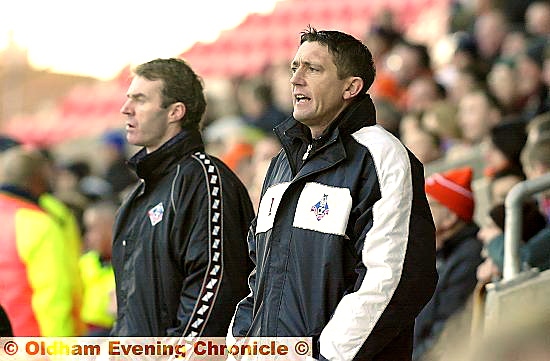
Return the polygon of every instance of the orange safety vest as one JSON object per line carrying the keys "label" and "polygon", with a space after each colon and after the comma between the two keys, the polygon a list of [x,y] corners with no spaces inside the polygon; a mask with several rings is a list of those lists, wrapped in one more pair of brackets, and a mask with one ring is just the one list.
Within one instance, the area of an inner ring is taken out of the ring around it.
{"label": "orange safety vest", "polygon": [[3,224],[0,234],[0,272],[2,276],[0,280],[0,301],[10,320],[15,336],[76,336],[73,303],[73,284],[71,270],[67,261],[71,254],[66,244],[62,229],[52,217],[33,202],[10,194],[0,193],[0,218]]}

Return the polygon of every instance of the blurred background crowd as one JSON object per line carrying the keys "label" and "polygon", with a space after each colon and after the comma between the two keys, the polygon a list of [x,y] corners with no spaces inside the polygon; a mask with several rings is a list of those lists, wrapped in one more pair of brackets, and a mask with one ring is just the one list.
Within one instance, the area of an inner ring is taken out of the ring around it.
{"label": "blurred background crowd", "polygon": [[[372,50],[378,74],[370,92],[376,106],[378,124],[399,138],[425,166],[428,194],[438,229],[438,267],[440,274],[455,271],[444,268],[458,247],[450,242],[462,228],[445,229],[445,215],[436,210],[437,205],[449,209],[469,227],[468,238],[476,240],[455,266],[465,271],[455,278],[449,278],[443,292],[456,286],[462,292],[447,292],[431,315],[424,315],[425,329],[417,337],[423,349],[416,358],[437,359],[436,344],[442,342],[446,322],[455,314],[467,312],[476,294],[486,284],[500,278],[502,273],[502,254],[495,239],[502,238],[504,230],[504,200],[511,187],[525,180],[550,173],[550,2],[542,0],[480,0],[372,2],[355,0],[314,1],[286,0],[278,3],[272,14],[252,15],[240,25],[223,34],[212,44],[198,44],[181,55],[204,77],[208,104],[202,128],[207,150],[227,163],[248,187],[253,202],[256,207],[264,175],[270,160],[282,148],[270,130],[292,113],[289,60],[291,54],[298,46],[299,32],[309,24],[320,29],[330,27],[352,32]],[[101,302],[82,309],[88,333],[102,334],[113,324],[111,290],[115,283],[108,267],[110,255],[109,242],[114,210],[137,179],[124,162],[136,150],[125,143],[123,118],[115,113],[124,101],[129,72],[126,68],[118,78],[106,84],[99,84],[89,79],[76,79],[57,87],[57,105],[38,109],[26,114],[4,101],[0,126],[2,152],[10,155],[0,170],[1,183],[15,183],[27,187],[29,178],[40,178],[43,192],[51,194],[67,208],[67,215],[60,217],[65,227],[72,222],[76,230],[71,236],[83,251],[76,255],[84,282],[74,286],[84,288],[101,283],[99,290],[88,291],[96,301],[103,295]],[[550,267],[550,196],[543,192],[525,205],[522,240],[524,246],[536,238],[541,245],[528,264],[544,270]],[[24,105],[25,92],[12,93],[4,85],[2,96]],[[12,154],[18,144],[38,148],[34,154]],[[473,196],[455,198],[449,193],[456,185]],[[31,169],[32,159],[39,159],[48,169]],[[2,82],[17,82],[16,72]],[[464,332],[470,327],[457,322],[456,327]],[[20,176],[8,176],[21,167]]]}

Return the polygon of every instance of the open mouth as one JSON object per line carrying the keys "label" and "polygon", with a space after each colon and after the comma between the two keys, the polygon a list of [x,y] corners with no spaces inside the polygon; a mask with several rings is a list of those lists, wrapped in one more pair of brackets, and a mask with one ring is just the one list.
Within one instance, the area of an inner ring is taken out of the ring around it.
{"label": "open mouth", "polygon": [[297,104],[304,103],[311,100],[311,98],[307,97],[302,94],[298,94],[294,96]]}

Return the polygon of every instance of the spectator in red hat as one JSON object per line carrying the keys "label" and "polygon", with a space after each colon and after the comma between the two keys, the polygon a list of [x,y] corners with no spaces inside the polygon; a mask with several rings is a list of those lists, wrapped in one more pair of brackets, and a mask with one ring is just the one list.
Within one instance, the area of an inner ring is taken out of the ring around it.
{"label": "spectator in red hat", "polygon": [[426,179],[425,187],[436,228],[436,261],[439,278],[436,290],[432,298],[416,319],[413,359],[418,360],[435,345],[449,317],[464,308],[476,285],[476,268],[482,261],[480,254],[483,244],[478,240],[477,235],[479,228],[472,220],[474,211],[474,199],[471,187],[473,170],[468,167],[451,170],[441,174],[437,173]]}

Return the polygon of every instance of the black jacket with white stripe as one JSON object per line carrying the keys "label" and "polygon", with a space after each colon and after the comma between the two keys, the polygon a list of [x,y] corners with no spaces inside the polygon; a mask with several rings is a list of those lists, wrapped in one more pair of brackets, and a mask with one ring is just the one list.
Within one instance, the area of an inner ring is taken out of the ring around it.
{"label": "black jacket with white stripe", "polygon": [[236,175],[219,160],[204,153],[204,146],[199,132],[195,130],[184,130],[158,149],[148,155],[144,148],[128,161],[142,181],[120,208],[114,227],[113,258],[112,262],[115,271],[118,314],[112,336],[225,336],[235,306],[248,292],[246,279],[252,268],[247,252],[246,234],[254,213],[247,191]]}
{"label": "black jacket with white stripe", "polygon": [[284,149],[273,159],[266,176],[258,213],[248,238],[250,255],[256,266],[249,279],[251,293],[239,303],[228,336],[311,336],[314,341],[314,356],[321,359],[340,360],[406,360],[411,358],[414,319],[433,294],[437,280],[435,264],[435,229],[424,190],[423,165],[393,136],[375,123],[375,110],[369,96],[352,103],[320,138],[308,146],[311,138],[306,128],[291,117],[275,129]]}

